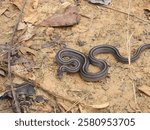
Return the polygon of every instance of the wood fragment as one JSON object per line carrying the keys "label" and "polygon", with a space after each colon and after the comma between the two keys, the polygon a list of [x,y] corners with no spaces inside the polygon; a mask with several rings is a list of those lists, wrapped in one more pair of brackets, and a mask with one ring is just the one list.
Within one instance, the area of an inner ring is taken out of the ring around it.
{"label": "wood fragment", "polygon": [[14,41],[16,34],[18,26],[22,17],[22,16],[25,6],[27,2],[27,0],[24,0],[24,2],[21,10],[16,22],[16,24],[13,31],[12,37],[9,43],[8,58],[8,78],[11,88],[12,93],[14,100],[17,114],[18,113],[22,112],[21,111],[19,105],[18,100],[16,96],[16,91],[15,93],[14,87],[12,83],[12,77],[11,64],[10,59],[11,61],[11,56],[12,48],[14,44]]}
{"label": "wood fragment", "polygon": [[144,85],[140,87],[139,86],[138,90],[144,93],[149,96],[150,96],[150,86]]}

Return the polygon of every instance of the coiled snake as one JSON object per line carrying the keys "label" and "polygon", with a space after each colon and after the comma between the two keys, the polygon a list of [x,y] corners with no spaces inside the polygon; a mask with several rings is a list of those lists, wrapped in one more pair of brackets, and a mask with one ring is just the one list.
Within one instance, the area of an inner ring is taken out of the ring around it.
{"label": "coiled snake", "polygon": [[[57,53],[56,58],[57,63],[60,65],[58,69],[58,76],[62,76],[63,72],[67,72],[74,73],[79,71],[82,78],[87,81],[97,81],[106,76],[108,72],[108,67],[107,63],[103,60],[102,59],[98,59],[95,57],[97,54],[104,53],[110,53],[120,62],[127,64],[128,62],[128,58],[126,58],[121,55],[116,47],[109,45],[99,45],[94,47],[90,50],[89,55],[88,57],[82,53],[76,50],[70,49],[71,48],[66,48],[62,49]],[[140,55],[144,50],[149,49],[150,49],[150,44],[145,44],[141,46],[140,46],[135,53],[131,58],[131,62],[132,62],[139,58]],[[89,63],[100,68],[100,71],[99,71],[95,73],[88,72]]]}

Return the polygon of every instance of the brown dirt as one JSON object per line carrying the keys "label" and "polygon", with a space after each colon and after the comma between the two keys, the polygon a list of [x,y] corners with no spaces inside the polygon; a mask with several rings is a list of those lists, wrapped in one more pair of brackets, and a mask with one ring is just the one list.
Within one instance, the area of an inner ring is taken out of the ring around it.
{"label": "brown dirt", "polygon": [[[99,57],[106,60],[110,66],[107,77],[97,82],[87,82],[82,79],[78,73],[74,74],[64,74],[63,78],[60,80],[56,77],[58,66],[55,62],[55,56],[58,50],[65,44],[70,48],[75,49],[84,53],[87,54],[92,47],[102,44],[109,44],[118,48],[122,55],[127,56],[126,42],[128,29],[130,36],[132,33],[131,42],[131,47],[132,51],[136,50],[141,45],[145,43],[150,43],[150,20],[149,22],[144,14],[143,9],[150,9],[150,0],[132,0],[130,12],[143,20],[130,16],[128,25],[127,23],[128,19],[128,15],[117,11],[88,3],[87,0],[81,0],[80,4],[78,8],[81,15],[81,19],[79,24],[72,27],[55,28],[49,27],[40,27],[35,25],[37,25],[62,7],[62,3],[58,0],[36,0],[33,2],[29,2],[26,6],[24,16],[22,21],[25,25],[20,26],[23,28],[17,35],[23,30],[26,32],[21,35],[19,42],[21,46],[21,54],[33,60],[36,65],[29,70],[20,64],[15,65],[12,67],[14,72],[18,73],[20,76],[25,77],[39,84],[40,88],[37,88],[37,93],[45,95],[50,102],[49,105],[52,106],[55,104],[62,108],[61,112],[83,112],[150,112],[150,98],[146,90],[140,92],[139,88],[145,87],[149,90],[150,86],[150,49],[143,52],[138,60],[130,65],[120,63],[115,60],[113,56],[108,54],[100,55]],[[19,11],[20,4],[17,4],[22,0],[12,0],[16,5],[9,3],[9,0],[3,0],[0,3],[0,45],[10,41],[13,30]],[[112,3],[108,7],[124,12],[128,12],[129,6],[128,1],[112,0]],[[0,108],[1,112],[12,112],[10,108],[6,110],[8,102],[0,101]],[[7,78],[0,77],[0,90],[1,92],[5,90],[4,84],[6,83]],[[98,69],[91,65],[90,71],[95,71]],[[21,80],[15,76],[14,82],[18,83]],[[63,0],[74,4],[76,3],[72,0]],[[40,112],[50,112],[53,107],[48,111],[44,111],[40,110]],[[30,112],[38,112],[39,110],[34,109]],[[42,46],[47,46],[52,44],[53,46],[43,48]],[[52,99],[51,95],[55,95],[55,99]],[[84,42],[83,46],[78,45]],[[42,65],[40,66],[41,61],[42,61]],[[38,68],[34,67],[41,66]]]}

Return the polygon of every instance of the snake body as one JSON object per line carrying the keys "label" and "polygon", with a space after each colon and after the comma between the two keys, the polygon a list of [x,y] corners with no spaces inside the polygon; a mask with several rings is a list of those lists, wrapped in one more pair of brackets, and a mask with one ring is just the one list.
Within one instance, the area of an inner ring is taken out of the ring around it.
{"label": "snake body", "polygon": [[[128,62],[128,58],[123,57],[120,53],[116,47],[109,45],[99,45],[94,47],[89,51],[89,55],[88,57],[82,53],[76,50],[68,48],[61,49],[56,55],[56,62],[60,65],[58,69],[58,76],[62,76],[63,74],[63,72],[69,72],[71,73],[80,72],[81,77],[85,80],[88,81],[97,81],[106,76],[108,72],[108,67],[107,63],[103,60],[102,59],[98,59],[95,57],[97,54],[104,53],[110,53],[115,57],[117,61],[127,64]],[[132,62],[139,58],[140,55],[144,50],[149,49],[150,49],[150,44],[145,44],[141,46],[140,46],[135,53],[131,58],[131,62]],[[90,64],[91,64],[100,68],[100,69],[98,72],[94,73],[89,72],[88,69],[88,68]]]}

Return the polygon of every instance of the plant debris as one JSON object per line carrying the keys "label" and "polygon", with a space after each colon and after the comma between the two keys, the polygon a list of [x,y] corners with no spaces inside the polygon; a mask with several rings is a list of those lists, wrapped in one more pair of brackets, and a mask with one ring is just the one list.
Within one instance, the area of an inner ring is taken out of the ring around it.
{"label": "plant debris", "polygon": [[[30,83],[22,83],[24,84],[16,85],[14,88],[16,92],[17,97],[20,97],[20,95],[25,95],[26,97],[30,97],[34,95],[35,95],[35,91],[34,86]],[[13,99],[12,92],[11,90],[10,90],[6,92],[1,96],[0,95],[0,99]]]}
{"label": "plant debris", "polygon": [[[18,99],[19,106],[21,110],[21,112],[23,112],[26,110],[24,109],[32,105],[32,101],[34,96],[35,96],[36,93],[34,87],[31,83],[22,83],[24,84],[17,85],[13,88],[16,90],[14,90],[16,95],[17,101]],[[4,93],[4,94],[0,96],[0,99],[8,99],[12,101],[12,108],[15,113],[16,111],[16,110],[13,97],[12,92],[11,90],[8,91]]]}
{"label": "plant debris", "polygon": [[6,71],[0,68],[0,76],[5,77],[6,77]]}
{"label": "plant debris", "polygon": [[138,90],[139,90],[149,96],[150,96],[150,86],[144,85],[138,88]]}
{"label": "plant debris", "polygon": [[52,16],[51,16],[42,22],[41,21],[40,26],[44,26],[57,27],[63,27],[72,26],[79,23],[80,21],[80,17],[78,11],[77,6],[69,6],[71,5],[67,6],[64,12],[65,13],[55,14]]}

